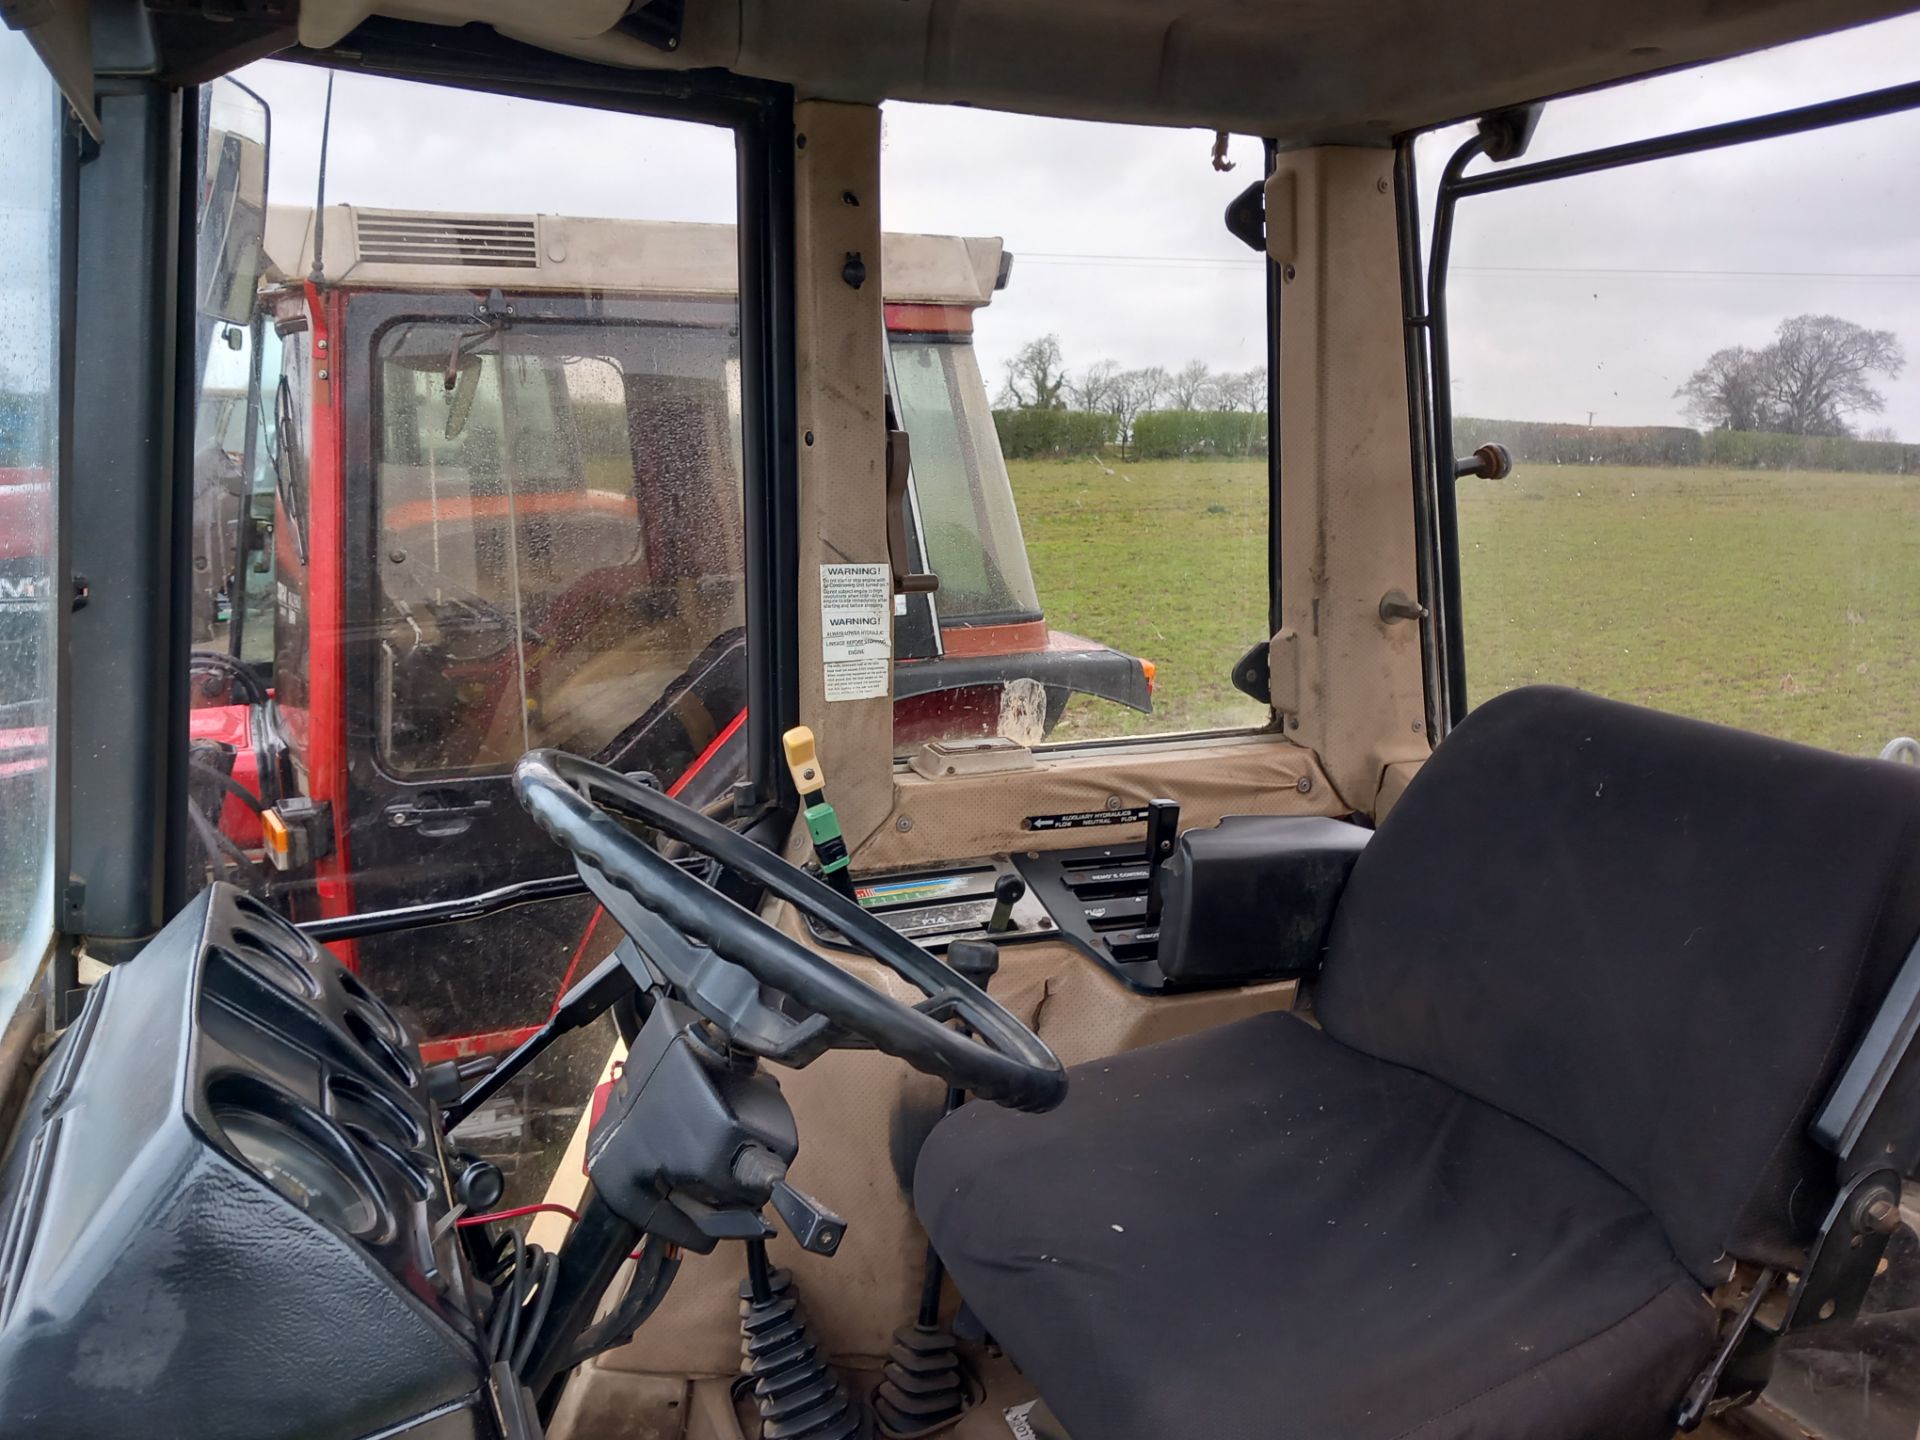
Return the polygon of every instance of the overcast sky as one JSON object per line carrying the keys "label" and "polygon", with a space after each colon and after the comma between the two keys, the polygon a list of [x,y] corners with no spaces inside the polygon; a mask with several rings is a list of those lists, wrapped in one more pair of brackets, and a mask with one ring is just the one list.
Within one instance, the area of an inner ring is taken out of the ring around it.
{"label": "overcast sky", "polygon": [[[1920,438],[1920,117],[1911,115],[1462,202],[1453,278],[1455,406],[1462,415],[1620,424],[1686,423],[1672,392],[1719,346],[1763,343],[1783,317],[1816,310],[1895,331],[1913,362],[1888,384],[1886,413],[1855,420]],[[1209,133],[1052,121],[958,108],[893,104],[885,108],[882,211],[888,229],[1001,236],[1016,256],[1012,282],[977,325],[983,368],[996,389],[1006,355],[1035,335],[1058,333],[1070,368],[1108,357],[1125,366],[1202,361],[1240,370],[1263,362],[1262,263],[1223,231],[1221,210],[1260,170],[1258,142],[1237,137],[1231,174],[1212,170]],[[731,136],[703,128],[343,75],[337,82],[328,178],[330,200],[377,206],[727,221],[733,218]],[[1920,79],[1920,17],[1912,17],[1713,67],[1549,105],[1531,159]],[[241,72],[274,109],[273,200],[312,203],[324,74],[270,61]],[[1459,134],[1427,136],[1419,153],[1430,215],[1432,181]]]}
{"label": "overcast sky", "polygon": [[[1876,382],[1887,398],[1885,414],[1854,417],[1856,429],[1888,426],[1908,442],[1920,437],[1920,114],[1908,114],[1466,200],[1459,207],[1451,294],[1456,413],[1515,418],[1625,424],[1687,423],[1672,393],[1713,350],[1732,344],[1763,345],[1782,318],[1809,312],[1831,314],[1897,334],[1910,360],[1899,379]],[[1920,16],[1912,16],[1722,64],[1549,104],[1527,158],[1535,160],[1920,80]],[[1423,219],[1429,219],[1439,170],[1467,130],[1423,136],[1417,155],[1425,185]]]}
{"label": "overcast sky", "polygon": [[[53,102],[52,84],[24,37],[10,33],[0,38],[0,148],[0,389],[39,391],[51,386],[51,341],[55,318],[51,295],[56,271],[52,209],[55,193],[50,113]],[[46,437],[16,437],[15,444],[38,446]],[[29,113],[46,123],[26,124]],[[29,463],[24,451],[15,463]]]}

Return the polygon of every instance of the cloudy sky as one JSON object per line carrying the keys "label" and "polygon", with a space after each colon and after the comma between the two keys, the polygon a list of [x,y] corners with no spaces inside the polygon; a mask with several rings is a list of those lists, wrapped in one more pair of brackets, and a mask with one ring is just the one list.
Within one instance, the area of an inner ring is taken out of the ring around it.
{"label": "cloudy sky", "polygon": [[[1454,285],[1456,410],[1489,417],[1627,424],[1685,423],[1673,390],[1716,347],[1763,342],[1783,317],[1817,310],[1897,332],[1914,362],[1886,391],[1886,414],[1859,419],[1920,442],[1920,176],[1920,117],[1907,116],[1464,202],[1459,218]],[[1034,336],[1057,333],[1071,368],[1109,357],[1124,366],[1201,361],[1228,370],[1262,363],[1262,265],[1222,229],[1221,210],[1259,172],[1259,144],[1236,138],[1231,174],[1212,170],[1208,133],[1054,121],[955,108],[890,104],[885,113],[882,208],[889,229],[1001,236],[1016,255],[1012,284],[981,319],[976,337],[991,384],[1011,350]],[[733,219],[731,137],[697,127],[347,76],[337,82],[329,167],[329,199],[378,206],[724,221]],[[1549,106],[1531,159],[1914,80],[1920,16]],[[312,203],[324,76],[311,69],[265,62],[242,73],[273,106],[275,202]],[[1458,134],[1427,136],[1419,153],[1428,189]]]}
{"label": "cloudy sky", "polygon": [[[55,266],[51,204],[55,192],[50,117],[54,100],[51,83],[24,38],[9,33],[0,39],[0,194],[0,389],[39,391],[51,384],[52,285]],[[28,114],[48,123],[27,124]]]}
{"label": "cloudy sky", "polygon": [[[1466,200],[1458,212],[1451,296],[1456,413],[1515,418],[1625,424],[1687,423],[1672,393],[1710,352],[1728,344],[1763,345],[1782,318],[1823,312],[1896,333],[1910,360],[1899,379],[1877,382],[1888,401],[1884,415],[1855,417],[1856,428],[1891,427],[1903,440],[1920,441],[1920,171],[1920,114],[1909,114]],[[1785,109],[1920,79],[1920,15],[1547,106],[1528,160]],[[1426,187],[1422,216],[1430,218],[1438,172],[1466,129],[1423,136],[1417,154]]]}

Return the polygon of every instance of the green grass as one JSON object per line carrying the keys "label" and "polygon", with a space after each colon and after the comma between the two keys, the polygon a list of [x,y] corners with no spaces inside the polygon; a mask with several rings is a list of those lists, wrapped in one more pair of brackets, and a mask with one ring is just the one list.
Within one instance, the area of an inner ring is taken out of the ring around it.
{"label": "green grass", "polygon": [[1267,633],[1268,512],[1264,461],[1172,461],[1131,463],[1080,461],[1013,461],[1009,467],[1036,587],[1050,624],[1156,663],[1154,714],[1144,715],[1085,697],[1076,697],[1051,738],[1060,741],[1178,730],[1249,727],[1266,723],[1265,709],[1232,689],[1228,677],[1235,662]]}
{"label": "green grass", "polygon": [[1920,729],[1920,478],[1830,473],[1523,466],[1506,482],[1462,481],[1459,487],[1464,616],[1470,693],[1476,700],[1525,683],[1550,681],[1851,753],[1877,753],[1888,738]]}
{"label": "green grass", "polygon": [[[1469,690],[1475,701],[1528,682],[1558,683],[1848,752],[1875,754],[1890,736],[1920,731],[1920,477],[1689,469],[1523,466],[1508,481],[1461,481],[1459,492]],[[1230,666],[1264,630],[1266,555],[1264,462],[1112,462],[1113,476],[1085,460],[1010,465],[1039,595],[1051,623],[1157,662],[1156,714],[1148,718],[1080,698],[1054,738],[1259,724],[1261,712],[1227,683]]]}

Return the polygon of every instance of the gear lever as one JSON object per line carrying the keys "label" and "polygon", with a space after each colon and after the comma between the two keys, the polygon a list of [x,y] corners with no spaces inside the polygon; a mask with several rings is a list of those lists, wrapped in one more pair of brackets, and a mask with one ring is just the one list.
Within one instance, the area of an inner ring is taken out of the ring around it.
{"label": "gear lever", "polygon": [[[1026,884],[1017,874],[1009,873],[1000,877],[994,888],[995,903],[986,928],[986,933],[991,936],[1004,933],[1012,927],[1012,911],[1026,893]],[[955,969],[961,968],[956,962]]]}
{"label": "gear lever", "polygon": [[[977,1389],[966,1379],[957,1353],[955,1338],[938,1324],[944,1268],[930,1243],[926,1254],[922,1295],[915,1323],[898,1328],[881,1383],[874,1392],[873,1407],[882,1436],[911,1437],[928,1433],[962,1416],[977,1399]],[[1000,964],[997,947],[989,942],[960,940],[948,945],[947,963],[964,977],[985,990]],[[996,887],[996,896],[1009,912],[1025,889],[1017,877],[1007,876]],[[955,1086],[948,1089],[944,1113],[949,1115],[965,1101],[965,1092]],[[1019,890],[1010,899],[1002,896],[1009,879]]]}
{"label": "gear lever", "polygon": [[1161,798],[1148,801],[1147,834],[1145,851],[1148,871],[1145,926],[1158,925],[1162,906],[1160,879],[1161,867],[1174,850],[1179,830],[1180,807],[1177,801]]}

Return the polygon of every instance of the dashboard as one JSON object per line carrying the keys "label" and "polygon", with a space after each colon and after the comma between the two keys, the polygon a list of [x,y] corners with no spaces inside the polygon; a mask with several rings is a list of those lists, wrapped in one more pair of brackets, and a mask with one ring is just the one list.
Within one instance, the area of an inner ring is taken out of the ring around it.
{"label": "dashboard", "polygon": [[[1213,826],[1179,831],[1180,807],[1167,799],[1121,815],[1148,822],[1141,843],[1025,851],[938,866],[857,875],[853,887],[863,908],[923,947],[938,951],[959,940],[988,940],[1000,945],[1041,939],[1065,940],[1130,991],[1152,995],[1231,987],[1310,974],[1316,969],[1335,901],[1371,831],[1347,821],[1311,816],[1228,816]],[[810,917],[812,937],[826,945],[848,948],[836,930]]]}
{"label": "dashboard", "polygon": [[0,1167],[0,1433],[49,1440],[140,1431],[210,1440],[372,1434],[475,1440],[497,1433],[483,1338],[475,1319],[486,1304],[454,1226],[447,1154],[416,1047],[397,1018],[333,957],[250,897],[219,884],[190,904],[131,963],[108,971],[42,1067]]}

